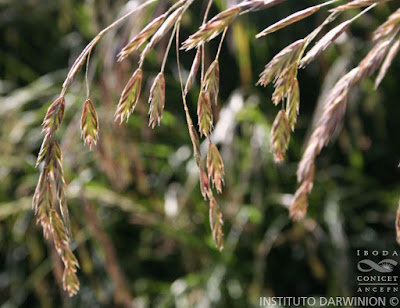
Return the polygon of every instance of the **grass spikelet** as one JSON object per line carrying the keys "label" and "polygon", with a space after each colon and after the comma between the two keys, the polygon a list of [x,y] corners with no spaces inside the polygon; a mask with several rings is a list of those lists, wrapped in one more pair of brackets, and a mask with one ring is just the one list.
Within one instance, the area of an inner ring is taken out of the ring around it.
{"label": "grass spikelet", "polygon": [[301,54],[304,48],[306,42],[304,39],[300,39],[286,47],[275,56],[266,66],[264,70],[260,75],[259,82],[258,80],[257,85],[261,85],[265,86],[269,84],[273,80],[277,78],[289,67],[296,61],[297,61]]}
{"label": "grass spikelet", "polygon": [[223,221],[222,214],[220,211],[219,206],[215,199],[216,198],[211,197],[209,203],[209,211],[210,223],[212,234],[212,236],[216,245],[220,251],[222,251],[224,247],[223,246],[223,229],[222,231]]}
{"label": "grass spikelet", "polygon": [[204,77],[204,84],[205,92],[209,93],[210,99],[210,101],[216,105],[217,105],[219,89],[219,64],[218,60],[216,60],[212,62],[212,63],[209,67]]}
{"label": "grass spikelet", "polygon": [[207,24],[202,25],[198,31],[190,36],[187,40],[182,43],[182,49],[189,50],[198,47],[203,44],[211,40],[221,33],[228,25],[233,21],[240,11],[240,7],[233,7],[222,12],[218,14],[206,23]]}
{"label": "grass spikelet", "polygon": [[163,14],[155,19],[151,22],[137,35],[122,49],[118,55],[118,61],[120,62],[123,60],[130,54],[136,50],[151,37],[164,21],[166,17],[166,14]]}
{"label": "grass spikelet", "polygon": [[244,0],[246,1],[241,1],[238,5],[239,8],[243,10],[240,14],[243,14],[260,10],[263,10],[288,0],[267,0],[269,1],[261,0]]}
{"label": "grass spikelet", "polygon": [[50,209],[53,208],[52,197],[52,187],[49,178],[48,178],[46,170],[42,170],[34,195],[33,200],[33,206],[35,213],[36,218],[36,222],[42,226],[44,236],[46,239],[51,232],[52,228],[50,218]]}
{"label": "grass spikelet", "polygon": [[53,150],[53,154],[52,165],[50,169],[50,173],[49,174],[53,180],[55,184],[55,188],[57,199],[59,203],[60,210],[64,223],[67,234],[70,234],[70,226],[69,213],[67,205],[66,196],[66,187],[62,162],[62,153],[61,148],[58,142],[54,140]]}
{"label": "grass spikelet", "polygon": [[385,76],[390,67],[400,48],[400,39],[398,39],[390,48],[390,49],[381,67],[377,77],[375,81],[375,89],[377,89],[379,85]]}
{"label": "grass spikelet", "polygon": [[59,215],[55,210],[51,210],[51,218],[53,229],[53,234],[52,232],[55,247],[62,260],[64,265],[63,282],[63,287],[67,292],[69,296],[75,295],[79,289],[80,285],[76,273],[78,266],[78,262],[73,254],[70,249],[69,245],[69,241],[65,228],[64,224]]}
{"label": "grass spikelet", "polygon": [[50,147],[52,137],[50,133],[49,133],[47,134],[46,134],[42,142],[42,143],[38,156],[35,167],[37,167],[44,159],[49,149],[49,145]]}
{"label": "grass spikelet", "polygon": [[218,193],[222,193],[222,186],[224,183],[224,166],[222,158],[219,152],[217,147],[211,142],[210,141],[207,157],[207,163],[208,177],[210,178],[213,185],[216,189]]}
{"label": "grass spikelet", "polygon": [[331,10],[332,11],[344,11],[346,10],[358,8],[372,5],[373,4],[386,2],[391,0],[354,0],[346,4],[341,5]]}
{"label": "grass spikelet", "polygon": [[274,85],[275,89],[272,96],[272,100],[275,105],[278,105],[280,101],[288,95],[290,90],[294,85],[295,76],[297,75],[297,65],[298,61],[294,62],[291,66],[286,68],[280,75],[279,77],[275,79]]}
{"label": "grass spikelet", "polygon": [[320,53],[327,49],[339,36],[347,30],[352,21],[348,20],[340,24],[331,30],[320,39],[307,53],[301,60],[300,63],[300,67],[303,68],[306,66],[317,57],[318,57]]}
{"label": "grass spikelet", "polygon": [[202,49],[198,48],[194,59],[192,64],[190,72],[185,86],[184,94],[187,95],[196,77],[199,67],[201,60],[201,50]]}
{"label": "grass spikelet", "polygon": [[304,218],[305,215],[307,211],[308,205],[309,182],[303,182],[302,184],[297,190],[294,196],[291,204],[289,210],[289,215],[293,220],[298,221]]}
{"label": "grass spikelet", "polygon": [[98,115],[94,106],[90,99],[87,99],[84,104],[81,117],[81,123],[80,127],[82,136],[86,145],[86,142],[91,150],[92,144],[96,144],[98,139],[99,125]]}
{"label": "grass spikelet", "polygon": [[292,131],[294,131],[295,125],[297,121],[297,117],[299,113],[299,98],[300,94],[298,80],[295,78],[293,81],[288,97],[287,102],[286,108],[286,112],[288,119],[289,125]]}
{"label": "grass spikelet", "polygon": [[384,39],[391,36],[398,31],[399,31],[400,23],[400,8],[395,11],[395,12],[391,14],[387,20],[374,31],[373,36],[373,40],[375,41]]}
{"label": "grass spikelet", "polygon": [[198,122],[200,134],[205,136],[208,137],[211,132],[213,124],[213,119],[211,103],[209,94],[203,90],[202,90],[199,95],[197,112],[198,118]]}
{"label": "grass spikelet", "polygon": [[45,117],[42,124],[43,127],[42,132],[46,131],[47,133],[51,128],[51,130],[56,131],[59,127],[62,121],[64,114],[65,104],[65,100],[63,96],[61,96],[55,100],[49,107],[48,109]]}
{"label": "grass spikelet", "polygon": [[180,7],[173,12],[168,17],[162,24],[152,37],[150,41],[147,45],[146,47],[141,54],[140,59],[140,63],[143,63],[144,59],[150,51],[160,40],[172,27],[181,15],[183,13],[184,7]]}
{"label": "grass spikelet", "polygon": [[302,182],[307,178],[314,163],[316,157],[320,152],[324,146],[328,144],[331,136],[343,118],[346,108],[348,92],[354,83],[358,80],[357,77],[359,73],[359,69],[357,66],[339,80],[329,94],[326,101],[324,110],[317,123],[316,127],[311,136],[307,144],[306,149],[300,162],[298,167],[297,174],[298,182]]}
{"label": "grass spikelet", "polygon": [[121,124],[124,120],[128,120],[136,105],[138,101],[140,95],[142,78],[142,71],[139,67],[134,73],[129,80],[122,93],[115,115],[115,122],[119,119]]}
{"label": "grass spikelet", "polygon": [[200,187],[201,193],[205,201],[206,199],[210,197],[210,193],[209,195],[210,189],[210,183],[209,178],[206,172],[201,165],[200,167],[199,165],[199,177]]}
{"label": "grass spikelet", "polygon": [[320,6],[314,6],[297,12],[275,23],[256,35],[256,39],[262,37],[279,30],[296,22],[308,17],[316,12],[320,9]]}
{"label": "grass spikelet", "polygon": [[274,158],[275,162],[284,161],[284,155],[288,146],[290,135],[290,128],[288,119],[285,110],[280,110],[276,117],[272,126],[271,135],[272,151]]}
{"label": "grass spikelet", "polygon": [[383,61],[388,51],[392,45],[392,43],[394,37],[390,37],[392,38],[380,40],[370,51],[367,55],[360,63],[358,66],[359,70],[358,79],[361,79],[369,76],[376,71]]}
{"label": "grass spikelet", "polygon": [[70,297],[74,296],[79,291],[80,285],[76,272],[69,268],[65,268],[64,270],[62,279],[63,283],[63,287],[67,292]]}
{"label": "grass spikelet", "polygon": [[152,86],[150,91],[149,102],[150,106],[149,111],[149,126],[154,128],[156,124],[160,125],[160,123],[165,102],[165,80],[164,75],[161,71],[155,79]]}

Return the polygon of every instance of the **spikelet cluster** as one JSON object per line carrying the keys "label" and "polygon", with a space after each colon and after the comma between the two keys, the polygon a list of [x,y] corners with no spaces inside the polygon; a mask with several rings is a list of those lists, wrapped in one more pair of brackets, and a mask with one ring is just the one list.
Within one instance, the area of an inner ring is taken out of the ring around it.
{"label": "spikelet cluster", "polygon": [[[49,107],[43,122],[43,131],[45,135],[38,157],[37,165],[43,163],[43,167],[39,179],[33,198],[33,208],[35,212],[37,223],[41,225],[46,239],[50,234],[53,240],[57,251],[61,258],[64,265],[63,282],[63,286],[70,296],[76,294],[79,289],[79,281],[76,275],[77,268],[79,267],[78,262],[71,250],[69,246],[69,233],[70,235],[69,217],[65,189],[66,191],[62,162],[62,155],[61,148],[55,138],[55,134],[63,120],[65,104],[65,100],[63,96],[59,96]],[[54,203],[54,199],[58,202],[61,217]]]}

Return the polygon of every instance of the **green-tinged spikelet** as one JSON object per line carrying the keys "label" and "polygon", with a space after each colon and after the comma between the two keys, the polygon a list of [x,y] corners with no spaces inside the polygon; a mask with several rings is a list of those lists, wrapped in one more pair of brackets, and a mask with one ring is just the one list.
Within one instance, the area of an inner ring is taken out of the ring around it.
{"label": "green-tinged spikelet", "polygon": [[91,150],[92,144],[96,144],[98,139],[99,125],[98,115],[94,106],[90,99],[87,99],[84,104],[81,117],[81,123],[80,127],[82,136],[86,145],[86,142]]}
{"label": "green-tinged spikelet", "polygon": [[125,120],[127,121],[135,108],[139,98],[141,90],[142,75],[142,71],[139,67],[134,73],[129,80],[122,93],[115,115],[115,122],[119,119],[121,124]]}

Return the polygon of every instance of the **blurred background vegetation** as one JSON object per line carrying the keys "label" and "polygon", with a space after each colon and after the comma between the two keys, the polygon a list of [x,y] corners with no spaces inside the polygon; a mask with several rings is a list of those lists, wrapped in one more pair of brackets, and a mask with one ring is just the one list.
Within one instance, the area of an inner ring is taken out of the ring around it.
{"label": "blurred background vegetation", "polygon": [[[79,129],[80,113],[86,97],[82,71],[67,93],[65,119],[57,136],[62,145],[74,242],[72,246],[80,262],[81,291],[74,298],[68,298],[61,287],[61,264],[52,245],[45,240],[31,209],[31,199],[40,173],[34,166],[42,138],[40,124],[50,103],[57,97],[68,69],[83,48],[99,31],[140,1],[112,0],[0,0],[0,306],[8,307],[115,307],[134,301],[138,307],[249,307],[258,305],[260,296],[335,296],[356,295],[357,249],[393,251],[396,247],[394,224],[396,207],[400,189],[398,165],[400,146],[398,132],[400,63],[396,60],[378,91],[373,91],[373,80],[369,79],[353,89],[344,123],[331,144],[318,158],[315,183],[306,220],[296,223],[288,219],[287,207],[296,188],[295,171],[313,120],[313,113],[324,90],[360,60],[370,48],[369,34],[398,7],[397,1],[381,5],[355,23],[345,37],[327,51],[299,75],[301,92],[300,115],[285,163],[275,165],[269,147],[270,128],[278,109],[270,101],[272,87],[261,88],[254,85],[265,64],[279,51],[293,41],[306,35],[328,15],[324,10],[307,20],[262,39],[254,40],[254,35],[277,20],[319,1],[292,0],[270,9],[240,16],[228,33],[220,61],[221,77],[220,101],[216,115],[219,119],[212,138],[220,149],[225,162],[226,184],[223,194],[217,197],[224,215],[225,250],[221,253],[215,248],[210,234],[207,203],[202,199],[181,100],[173,49],[166,66],[166,105],[161,126],[153,130],[147,126],[147,99],[152,80],[158,72],[167,40],[161,42],[145,61],[142,97],[128,124],[116,125],[113,120],[115,108],[124,85],[137,66],[137,54],[121,63],[116,63],[116,55],[133,34],[137,33],[150,19],[164,11],[171,3],[162,0],[130,18],[123,26],[105,36],[92,53],[89,75],[92,99],[98,111],[100,120],[100,141],[91,152],[82,142]],[[195,31],[201,22],[206,2],[196,0],[183,21],[182,40]],[[189,106],[194,120],[199,84],[189,93]],[[218,0],[212,7],[210,16],[233,4],[234,0]],[[181,53],[183,68],[188,71],[195,52]],[[207,64],[213,58],[218,42],[213,40],[207,47]]]}

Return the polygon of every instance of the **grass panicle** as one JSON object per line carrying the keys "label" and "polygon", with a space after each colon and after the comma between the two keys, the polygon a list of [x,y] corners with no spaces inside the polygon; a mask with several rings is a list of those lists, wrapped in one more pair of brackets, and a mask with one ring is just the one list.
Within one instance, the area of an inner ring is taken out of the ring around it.
{"label": "grass panicle", "polygon": [[[193,153],[199,172],[200,189],[204,199],[209,201],[209,214],[212,237],[218,249],[223,250],[223,222],[222,213],[213,192],[214,187],[220,194],[224,183],[224,163],[216,145],[211,142],[213,124],[213,104],[217,105],[220,86],[220,69],[218,60],[227,30],[239,15],[272,7],[288,0],[246,0],[221,12],[207,21],[209,11],[213,1],[209,0],[200,28],[180,45],[179,36],[182,17],[194,0],[179,0],[162,14],[146,25],[117,55],[120,62],[148,42],[140,55],[137,68],[123,89],[115,114],[115,120],[121,123],[128,120],[140,98],[142,82],[142,67],[147,55],[172,29],[159,73],[152,84],[149,97],[149,125],[153,128],[160,123],[165,103],[165,80],[164,71],[170,48],[174,38],[176,43],[176,57],[183,105],[188,129],[193,148]],[[64,97],[68,87],[86,61],[87,99],[84,104],[81,119],[82,138],[90,147],[98,141],[99,121],[94,105],[89,98],[88,70],[91,52],[103,36],[133,14],[156,0],[149,0],[138,6],[99,32],[75,60],[63,84],[60,95],[49,107],[43,122],[44,136],[36,164],[42,166],[38,183],[33,196],[33,205],[37,223],[41,225],[45,237],[51,237],[64,266],[63,287],[71,297],[79,290],[79,281],[77,276],[78,262],[70,247],[70,235],[65,181],[62,163],[62,150],[55,137],[64,117],[65,101]],[[294,130],[299,112],[300,96],[298,69],[306,66],[331,45],[342,34],[349,29],[351,23],[378,5],[391,0],[355,0],[336,6],[337,0],[330,0],[294,13],[268,27],[256,36],[260,38],[308,17],[329,5],[336,5],[326,19],[307,36],[288,45],[272,58],[261,73],[257,85],[267,86],[271,81],[275,89],[272,96],[273,104],[282,106],[273,123],[271,131],[271,149],[276,162],[283,161],[289,144],[290,132]],[[361,62],[337,82],[326,97],[323,110],[307,143],[297,171],[298,187],[290,207],[290,216],[296,221],[306,216],[309,196],[313,185],[316,159],[344,118],[349,92],[353,86],[379,69],[375,84],[376,88],[383,79],[400,48],[400,8],[372,33],[374,46]],[[209,142],[207,157],[203,158],[200,149],[200,138],[191,118],[186,97],[194,82],[201,66],[201,84],[197,108],[198,130]],[[197,49],[185,87],[183,83],[179,53],[181,49],[190,50]],[[361,12],[327,31],[303,57],[305,51],[318,34],[338,17],[347,15],[341,12],[362,8]],[[205,44],[222,33],[215,59],[205,73]],[[399,207],[396,224],[397,238],[400,243],[400,211]],[[55,206],[58,201],[59,209]]]}

